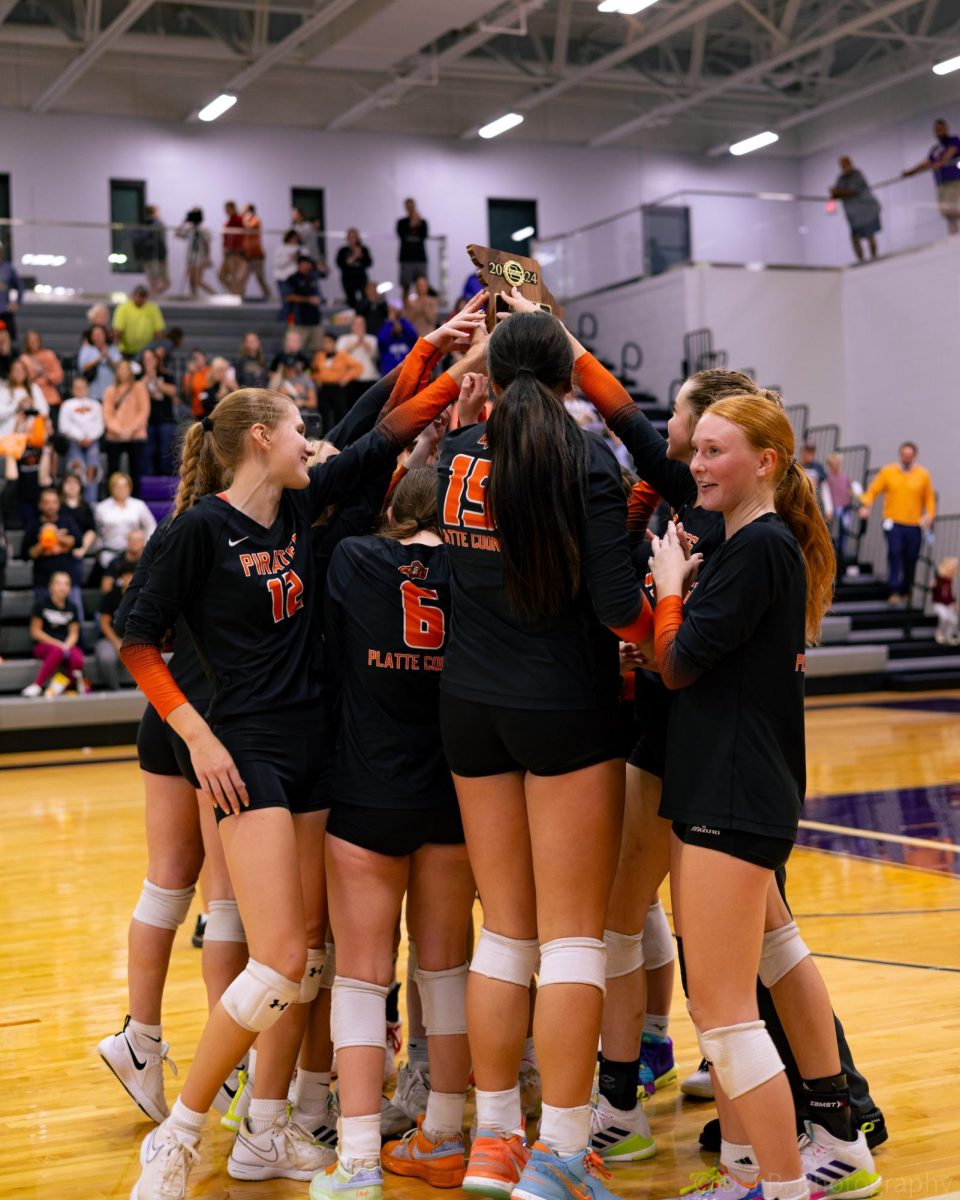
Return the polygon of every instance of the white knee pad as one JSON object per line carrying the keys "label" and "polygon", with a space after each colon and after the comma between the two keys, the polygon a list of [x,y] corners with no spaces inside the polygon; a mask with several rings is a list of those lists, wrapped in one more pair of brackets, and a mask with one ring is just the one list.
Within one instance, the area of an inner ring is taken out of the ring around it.
{"label": "white knee pad", "polygon": [[164,889],[145,879],[140,897],[133,912],[133,918],[141,923],[161,929],[176,930],[185,920],[195,893],[195,886],[181,889]]}
{"label": "white knee pad", "polygon": [[273,969],[251,958],[242,972],[231,983],[221,997],[221,1003],[228,1014],[237,1024],[251,1032],[262,1032],[273,1026],[290,1004],[297,1002],[301,986],[299,981],[292,981]]}
{"label": "white knee pad", "polygon": [[732,1100],[758,1087],[784,1070],[783,1064],[762,1020],[717,1028],[697,1033],[702,1056],[713,1065],[723,1091]]}
{"label": "white knee pad", "polygon": [[320,990],[327,949],[323,948],[308,948],[305,971],[300,983],[299,1003],[306,1004],[311,1003],[316,997]]}
{"label": "white knee pad", "polygon": [[800,935],[796,923],[792,921],[781,927],[764,934],[758,975],[765,987],[770,988],[778,982],[811,953]]}
{"label": "white knee pad", "polygon": [[368,1046],[386,1048],[386,999],[389,988],[368,982],[337,976],[333,985],[331,1017],[331,1035],[335,1051],[348,1046]]}
{"label": "white knee pad", "polygon": [[325,959],[320,978],[320,988],[325,989],[332,989],[334,983],[336,971],[336,947],[334,942],[327,942],[325,946]]}
{"label": "white knee pad", "polygon": [[605,978],[609,979],[622,977],[632,973],[644,966],[645,956],[643,941],[644,937],[643,933],[635,934],[626,934],[605,928],[603,939],[606,950]]}
{"label": "white knee pad", "polygon": [[662,903],[658,900],[648,911],[643,930],[643,948],[645,964],[648,970],[656,970],[672,962],[675,956],[674,940]]}
{"label": "white knee pad", "polygon": [[236,901],[224,899],[208,901],[209,914],[204,933],[204,942],[222,942],[245,943],[246,937]]}
{"label": "white knee pad", "polygon": [[467,1030],[466,1013],[466,986],[469,967],[466,962],[457,967],[438,971],[429,971],[417,968],[415,979],[420,995],[425,1030],[428,1036],[465,1034]]}
{"label": "white knee pad", "polygon": [[539,988],[555,984],[566,984],[577,983],[596,987],[605,995],[605,971],[606,949],[604,942],[597,939],[576,937],[557,939],[542,944],[540,948],[541,961],[539,975]]}
{"label": "white knee pad", "polygon": [[482,927],[470,966],[472,972],[523,987],[528,987],[536,970],[540,948],[536,939],[511,939]]}

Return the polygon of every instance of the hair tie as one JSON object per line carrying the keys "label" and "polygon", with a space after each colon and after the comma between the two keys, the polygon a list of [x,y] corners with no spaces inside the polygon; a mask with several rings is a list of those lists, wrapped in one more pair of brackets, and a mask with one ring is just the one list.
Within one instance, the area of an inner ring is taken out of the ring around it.
{"label": "hair tie", "polygon": [[213,422],[209,416],[204,416],[201,423],[204,433],[213,432]]}
{"label": "hair tie", "polygon": [[530,368],[526,366],[523,366],[517,369],[515,377],[518,378],[522,375],[527,375],[533,378],[536,378],[535,372]]}

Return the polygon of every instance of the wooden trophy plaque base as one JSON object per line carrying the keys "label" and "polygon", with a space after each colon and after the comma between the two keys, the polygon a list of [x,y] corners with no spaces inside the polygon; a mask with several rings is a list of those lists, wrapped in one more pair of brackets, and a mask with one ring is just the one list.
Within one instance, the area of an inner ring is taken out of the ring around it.
{"label": "wooden trophy plaque base", "polygon": [[487,328],[491,333],[496,326],[498,312],[508,312],[512,311],[502,298],[503,293],[509,294],[513,287],[517,287],[520,293],[546,311],[562,320],[564,310],[544,284],[540,266],[536,259],[469,243],[467,250],[477,269],[477,274],[490,294],[490,302],[487,307]]}

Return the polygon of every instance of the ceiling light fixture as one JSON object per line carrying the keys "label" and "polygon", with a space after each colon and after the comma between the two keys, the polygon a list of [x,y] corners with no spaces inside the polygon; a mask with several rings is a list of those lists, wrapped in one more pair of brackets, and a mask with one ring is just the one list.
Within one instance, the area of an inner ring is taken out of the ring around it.
{"label": "ceiling light fixture", "polygon": [[516,242],[521,242],[531,237],[535,234],[535,226],[529,225],[512,232],[511,239]]}
{"label": "ceiling light fixture", "polygon": [[391,291],[393,287],[393,283],[389,281],[378,283],[376,290],[378,295],[383,295]]}
{"label": "ceiling light fixture", "polygon": [[478,136],[485,139],[491,139],[515,127],[523,122],[524,118],[521,114],[510,112],[478,129]]}
{"label": "ceiling light fixture", "polygon": [[234,95],[223,93],[198,112],[198,120],[205,122],[212,122],[221,116],[236,104],[238,98]]}
{"label": "ceiling light fixture", "polygon": [[741,156],[775,143],[779,140],[779,135],[771,131],[765,131],[733,144],[729,148],[729,152],[735,156]]}
{"label": "ceiling light fixture", "polygon": [[932,69],[935,74],[940,75],[944,75],[960,69],[960,55],[955,57],[942,61],[934,65]]}
{"label": "ceiling light fixture", "polygon": [[653,5],[657,0],[603,0],[598,6],[598,11],[606,13],[618,13],[622,15],[634,15]]}

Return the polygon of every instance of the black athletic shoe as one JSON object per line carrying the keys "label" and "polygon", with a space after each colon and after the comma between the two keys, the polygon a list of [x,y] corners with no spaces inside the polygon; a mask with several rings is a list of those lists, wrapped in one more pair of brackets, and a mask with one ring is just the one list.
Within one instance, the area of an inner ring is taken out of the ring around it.
{"label": "black athletic shoe", "polygon": [[864,1133],[868,1147],[872,1150],[881,1145],[888,1140],[889,1135],[883,1114],[878,1107],[865,1113],[858,1114],[855,1118],[859,1129]]}
{"label": "black athletic shoe", "polygon": [[202,949],[204,941],[204,935],[207,922],[207,915],[203,913],[198,914],[194,931],[192,937],[192,945],[198,949]]}
{"label": "black athletic shoe", "polygon": [[699,1143],[703,1150],[709,1153],[719,1153],[721,1149],[721,1137],[720,1122],[717,1117],[704,1125],[699,1137]]}

